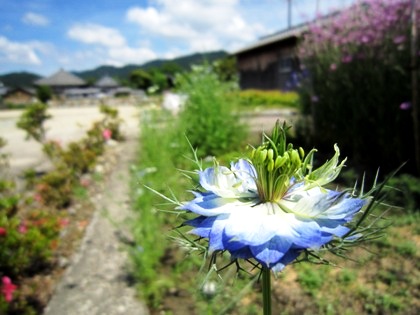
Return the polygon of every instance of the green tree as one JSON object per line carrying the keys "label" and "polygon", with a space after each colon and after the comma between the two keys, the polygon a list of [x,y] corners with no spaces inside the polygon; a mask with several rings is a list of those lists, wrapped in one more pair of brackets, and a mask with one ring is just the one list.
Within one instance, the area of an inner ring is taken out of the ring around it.
{"label": "green tree", "polygon": [[37,103],[27,107],[17,122],[17,127],[26,131],[27,135],[27,139],[32,138],[41,143],[44,143],[45,139],[45,133],[44,122],[52,117],[47,113],[47,105],[43,103]]}
{"label": "green tree", "polygon": [[215,72],[222,81],[229,81],[236,80],[237,74],[237,68],[236,59],[237,58],[229,56],[231,57],[227,57],[214,61],[213,65],[214,69]]}
{"label": "green tree", "polygon": [[133,87],[146,90],[148,88],[152,85],[152,78],[149,72],[146,71],[142,69],[136,69],[130,73],[129,78],[130,85]]}
{"label": "green tree", "polygon": [[38,100],[39,100],[43,103],[47,103],[52,97],[53,94],[51,89],[49,86],[45,85],[42,85],[37,87],[36,93]]}

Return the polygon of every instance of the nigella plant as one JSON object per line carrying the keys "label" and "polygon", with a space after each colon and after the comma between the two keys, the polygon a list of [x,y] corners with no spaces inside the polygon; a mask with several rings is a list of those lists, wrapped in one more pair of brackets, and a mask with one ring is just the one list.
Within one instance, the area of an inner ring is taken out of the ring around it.
{"label": "nigella plant", "polygon": [[279,273],[289,264],[302,261],[325,262],[321,254],[326,251],[342,256],[346,249],[373,237],[380,231],[368,218],[376,202],[373,195],[377,189],[373,189],[367,193],[360,192],[356,195],[355,189],[342,191],[332,190],[327,187],[339,174],[346,160],[339,161],[339,147],[334,145],[335,153],[332,158],[316,169],[313,164],[315,148],[306,154],[301,148],[297,149],[286,142],[287,126],[277,123],[270,137],[265,134],[263,142],[259,147],[253,149],[249,157],[231,163],[230,167],[222,166],[215,161],[213,167],[198,170],[199,182],[198,189],[194,190],[192,200],[185,202],[177,202],[179,211],[195,216],[183,222],[183,226],[190,226],[189,233],[197,236],[197,241],[190,241],[189,245],[203,248],[202,242],[214,261],[218,253],[226,252],[230,254],[232,262],[246,261],[261,269],[263,284],[264,314],[271,314],[270,293],[270,283],[271,273]]}

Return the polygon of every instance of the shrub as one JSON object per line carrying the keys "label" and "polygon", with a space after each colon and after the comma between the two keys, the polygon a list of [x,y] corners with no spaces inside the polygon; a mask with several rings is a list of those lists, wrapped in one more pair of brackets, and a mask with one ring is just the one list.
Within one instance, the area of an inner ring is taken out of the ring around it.
{"label": "shrub", "polygon": [[22,220],[16,217],[8,218],[4,212],[0,212],[0,226],[1,230],[0,237],[2,246],[0,252],[0,259],[1,273],[13,277],[19,276],[37,269],[46,264],[51,256],[53,247],[56,246],[59,233],[59,224],[57,218],[49,216],[43,212],[39,211],[32,214],[24,220]]}
{"label": "shrub", "polygon": [[238,95],[240,105],[245,107],[266,106],[294,107],[297,107],[299,102],[299,95],[295,92],[286,92],[271,90],[273,91],[253,90],[251,89],[249,90],[240,91]]}
{"label": "shrub", "polygon": [[237,148],[242,144],[246,137],[246,131],[244,126],[240,124],[238,118],[232,114],[233,100],[229,98],[229,94],[232,90],[232,84],[226,82],[222,82],[209,66],[197,66],[189,73],[177,76],[177,85],[180,92],[188,96],[184,107],[180,114],[180,131],[185,133],[194,148],[198,148],[198,152],[199,156],[217,155]]}
{"label": "shrub", "polygon": [[19,196],[16,192],[15,189],[15,185],[13,182],[1,179],[0,180],[0,212],[4,213],[7,217],[11,217],[16,214],[17,210],[18,210]]}
{"label": "shrub", "polygon": [[389,202],[392,204],[399,205],[407,211],[420,211],[420,182],[418,178],[409,174],[404,174],[394,177],[389,180],[389,186],[393,187],[393,189],[389,191],[388,196]]}
{"label": "shrub", "polygon": [[58,168],[48,173],[43,176],[37,181],[36,190],[35,192],[37,197],[43,204],[60,208],[65,208],[71,204],[71,198],[75,179],[72,173],[72,170],[67,168]]}
{"label": "shrub", "polygon": [[108,129],[111,133],[111,138],[117,141],[121,141],[124,140],[124,136],[121,131],[120,129],[120,125],[122,121],[119,117],[118,114],[118,110],[109,106],[102,104],[100,107],[100,111],[104,116],[104,117],[101,122],[103,130],[104,129]]}
{"label": "shrub", "polygon": [[27,107],[17,122],[17,127],[26,131],[28,139],[32,138],[41,143],[45,140],[45,130],[43,125],[45,121],[51,117],[47,112],[47,105],[42,103],[37,103]]}

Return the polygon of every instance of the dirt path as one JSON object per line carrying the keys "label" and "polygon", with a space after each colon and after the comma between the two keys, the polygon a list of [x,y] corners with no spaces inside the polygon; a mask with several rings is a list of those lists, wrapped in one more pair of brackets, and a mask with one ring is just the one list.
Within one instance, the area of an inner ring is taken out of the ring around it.
{"label": "dirt path", "polygon": [[121,234],[129,235],[130,228],[128,223],[130,215],[129,192],[129,186],[130,180],[129,167],[135,157],[138,141],[137,137],[132,136],[112,149],[116,151],[113,171],[105,183],[103,192],[97,196],[97,205],[95,213],[88,227],[79,251],[75,254],[71,263],[56,290],[45,311],[44,315],[115,315],[119,314],[136,315],[145,315],[149,313],[146,307],[135,297],[136,293],[134,287],[130,285],[127,268],[128,260],[128,254],[121,240]]}

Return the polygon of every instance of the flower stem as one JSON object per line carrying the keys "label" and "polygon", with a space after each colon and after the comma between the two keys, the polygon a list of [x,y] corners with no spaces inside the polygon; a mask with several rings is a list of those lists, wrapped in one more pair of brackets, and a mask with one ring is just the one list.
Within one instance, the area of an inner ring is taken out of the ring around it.
{"label": "flower stem", "polygon": [[271,273],[269,268],[265,267],[263,267],[262,274],[262,282],[263,288],[262,286],[263,296],[263,314],[266,315],[271,315]]}

